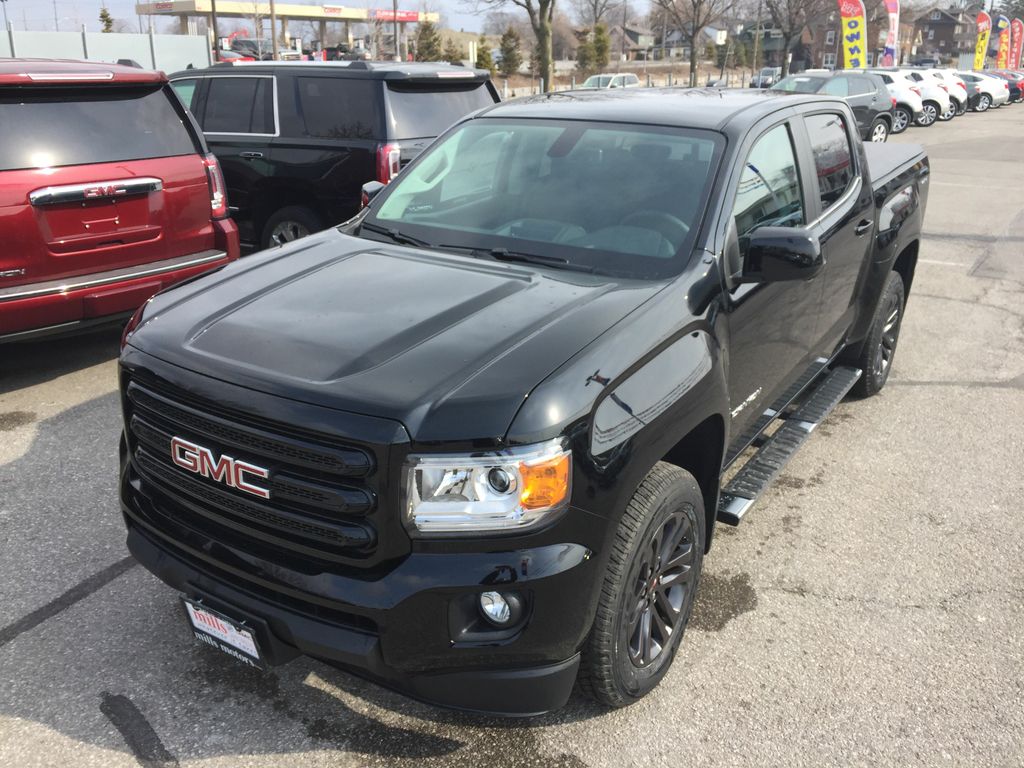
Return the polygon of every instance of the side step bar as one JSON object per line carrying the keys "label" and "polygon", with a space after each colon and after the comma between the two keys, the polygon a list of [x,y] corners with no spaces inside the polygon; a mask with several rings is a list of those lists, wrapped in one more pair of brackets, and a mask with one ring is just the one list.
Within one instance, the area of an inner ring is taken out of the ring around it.
{"label": "side step bar", "polygon": [[776,478],[817,425],[821,423],[856,383],[862,374],[861,370],[849,367],[837,367],[827,374],[795,412],[788,416],[778,415],[785,422],[741,468],[721,492],[716,520],[731,525],[738,525],[757,499]]}

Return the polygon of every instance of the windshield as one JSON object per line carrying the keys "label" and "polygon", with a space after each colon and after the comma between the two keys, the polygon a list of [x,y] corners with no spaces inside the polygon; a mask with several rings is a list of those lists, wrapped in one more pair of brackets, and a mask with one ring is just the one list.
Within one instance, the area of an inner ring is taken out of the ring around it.
{"label": "windshield", "polygon": [[721,135],[705,131],[546,120],[505,120],[486,118],[467,122],[447,135],[390,184],[364,220],[436,247],[477,249],[486,254],[499,249],[561,261],[567,266],[631,277],[663,277],[679,272],[688,257],[723,141]]}
{"label": "windshield", "polygon": [[823,79],[803,76],[788,76],[772,87],[772,90],[799,93],[815,93],[820,89]]}
{"label": "windshield", "polygon": [[611,82],[613,76],[607,75],[595,75],[590,77],[583,83],[583,87],[588,87],[601,88],[608,87]]}
{"label": "windshield", "polygon": [[763,68],[760,72],[760,76],[773,76],[777,71],[773,68]]}

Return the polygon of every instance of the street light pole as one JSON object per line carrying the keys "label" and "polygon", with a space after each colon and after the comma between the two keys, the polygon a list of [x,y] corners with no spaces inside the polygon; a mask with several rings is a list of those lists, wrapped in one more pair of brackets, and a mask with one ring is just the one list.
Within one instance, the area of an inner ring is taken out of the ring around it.
{"label": "street light pole", "polygon": [[6,7],[7,0],[0,0],[3,5],[4,19],[4,30],[6,31],[10,29],[10,25],[8,20],[7,11],[7,5]]}
{"label": "street light pole", "polygon": [[393,30],[395,49],[395,54],[394,61],[399,62],[402,60],[401,53],[399,24],[398,19],[398,4],[397,0],[393,0]]}
{"label": "street light pole", "polygon": [[277,32],[275,0],[270,0],[271,29],[272,41],[272,56],[274,61],[278,61],[279,53]]}
{"label": "street light pole", "polygon": [[216,0],[211,0],[211,26],[213,35],[214,57],[215,62],[220,62],[220,43],[218,35]]}

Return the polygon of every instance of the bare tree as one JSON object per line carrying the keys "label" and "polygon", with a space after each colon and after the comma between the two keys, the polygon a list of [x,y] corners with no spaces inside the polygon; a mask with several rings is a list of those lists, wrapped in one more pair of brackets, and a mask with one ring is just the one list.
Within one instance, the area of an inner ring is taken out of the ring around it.
{"label": "bare tree", "polygon": [[510,4],[526,11],[537,43],[538,57],[538,74],[542,81],[544,90],[550,91],[552,87],[553,66],[552,45],[552,23],[554,18],[555,0],[480,0],[479,5],[491,9],[497,9]]}
{"label": "bare tree", "polygon": [[[718,21],[732,10],[735,0],[653,0],[653,6],[666,12],[670,20],[679,30],[690,34],[690,68],[689,83],[691,87],[697,85],[697,68],[698,56],[705,46],[701,43],[701,36],[706,28]],[[804,0],[782,0],[797,3]]]}
{"label": "bare tree", "polygon": [[621,4],[620,0],[572,0],[572,5],[579,23],[593,29],[602,21],[610,16],[614,16]]}
{"label": "bare tree", "polygon": [[782,58],[782,77],[789,73],[789,53],[795,43],[799,41],[805,28],[826,15],[834,6],[833,0],[764,0],[766,8],[775,28],[781,32],[785,45]]}

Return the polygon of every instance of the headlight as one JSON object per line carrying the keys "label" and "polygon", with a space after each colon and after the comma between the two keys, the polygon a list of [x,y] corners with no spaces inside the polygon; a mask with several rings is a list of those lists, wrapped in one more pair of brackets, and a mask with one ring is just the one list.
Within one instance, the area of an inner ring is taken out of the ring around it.
{"label": "headlight", "polygon": [[405,469],[404,513],[406,526],[413,535],[444,535],[490,531],[509,532],[538,526],[568,505],[571,479],[571,454],[560,439],[546,443],[498,452],[470,455],[418,455],[410,457]]}

